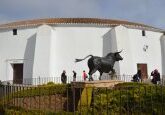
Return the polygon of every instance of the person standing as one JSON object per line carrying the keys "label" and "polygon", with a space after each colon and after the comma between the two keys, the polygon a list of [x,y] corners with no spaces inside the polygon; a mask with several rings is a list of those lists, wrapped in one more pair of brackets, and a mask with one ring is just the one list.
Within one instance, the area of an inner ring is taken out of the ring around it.
{"label": "person standing", "polygon": [[156,78],[157,84],[160,84],[161,79],[160,78],[160,74],[158,70],[156,69],[155,68]]}
{"label": "person standing", "polygon": [[77,74],[73,69],[72,73],[73,71],[73,81],[76,81],[76,76]]}
{"label": "person standing", "polygon": [[87,75],[84,69],[83,72],[83,77],[84,81],[86,81]]}
{"label": "person standing", "polygon": [[66,84],[67,79],[66,72],[64,69],[61,75],[61,82],[64,84]]}
{"label": "person standing", "polygon": [[142,82],[141,78],[142,80],[142,76],[141,71],[139,68],[137,72],[133,77],[133,81],[136,82]]}
{"label": "person standing", "polygon": [[151,72],[151,76],[153,76],[152,80],[150,81],[154,84],[158,84],[159,81],[160,83],[160,74],[156,68],[155,70]]}
{"label": "person standing", "polygon": [[140,69],[138,69],[137,74],[137,76],[139,80],[139,82],[142,82],[142,74]]}

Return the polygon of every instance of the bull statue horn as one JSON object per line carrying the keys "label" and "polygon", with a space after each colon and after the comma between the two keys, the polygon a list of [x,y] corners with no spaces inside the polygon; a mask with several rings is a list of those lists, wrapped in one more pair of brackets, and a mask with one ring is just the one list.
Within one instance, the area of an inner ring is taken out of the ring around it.
{"label": "bull statue horn", "polygon": [[122,50],[118,52],[116,53],[120,53],[124,50],[122,49]]}

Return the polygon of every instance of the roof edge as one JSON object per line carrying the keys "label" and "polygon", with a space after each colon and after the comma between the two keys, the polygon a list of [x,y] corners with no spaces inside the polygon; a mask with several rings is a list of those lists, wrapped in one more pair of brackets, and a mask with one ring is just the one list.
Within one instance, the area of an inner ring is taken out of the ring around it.
{"label": "roof edge", "polygon": [[115,26],[122,25],[128,27],[133,27],[137,29],[142,29],[142,28],[153,31],[165,32],[165,30],[154,27],[139,23],[132,22],[121,20],[107,19],[91,18],[45,18],[43,19],[39,19],[27,20],[19,21],[3,24],[0,25],[0,29],[4,29],[19,28],[33,27],[45,24],[49,25],[60,24],[90,24],[106,26],[110,26],[114,27]]}

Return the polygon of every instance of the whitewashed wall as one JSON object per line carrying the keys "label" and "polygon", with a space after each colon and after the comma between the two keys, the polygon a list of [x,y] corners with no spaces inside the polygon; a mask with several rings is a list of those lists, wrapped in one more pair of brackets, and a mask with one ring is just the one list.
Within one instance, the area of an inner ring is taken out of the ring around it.
{"label": "whitewashed wall", "polygon": [[161,44],[161,48],[162,58],[162,74],[165,79],[165,35],[162,35],[160,40]]}
{"label": "whitewashed wall", "polygon": [[26,48],[27,40],[31,38],[31,37],[35,35],[36,31],[36,29],[32,29],[34,28],[30,29],[18,29],[17,31],[18,35],[13,35],[13,33],[12,29],[10,30],[0,30],[0,62],[0,79],[3,80],[12,80],[13,78],[13,71],[11,65],[13,63],[23,63],[24,59],[24,56]]}
{"label": "whitewashed wall", "polygon": [[[142,36],[142,34],[141,30],[138,31],[132,30],[129,31],[130,38],[135,38],[133,39],[135,40],[131,39],[131,44],[135,44],[135,45],[131,47],[133,48],[134,46],[133,55],[133,59],[135,63],[134,63],[134,67],[136,67],[136,63],[145,63],[147,64],[148,72],[149,76],[151,72],[152,71],[155,69],[158,69],[161,74],[162,74],[162,62],[161,57],[162,59],[161,53],[161,49],[160,38],[162,34],[162,33],[153,32],[149,31],[146,31],[146,36]],[[146,46],[147,44],[148,48],[145,52],[143,49],[145,44]]]}
{"label": "whitewashed wall", "polygon": [[112,52],[116,52],[117,50],[117,46],[116,35],[115,28],[112,28],[112,29],[108,31],[108,32],[104,34],[103,39],[103,56],[105,56],[109,53]]}
{"label": "whitewashed wall", "polygon": [[[88,74],[88,70],[87,61],[89,58],[85,60],[78,63],[76,63],[74,62],[76,58],[83,58],[90,54],[98,56],[102,56],[103,54],[103,35],[108,32],[110,28],[84,27],[55,27],[53,31],[53,36],[54,36],[52,40],[53,40],[51,50],[52,51],[51,55],[54,55],[54,63],[52,71],[56,73],[52,74],[60,78],[60,76],[63,70],[66,70],[66,74],[69,76],[71,76],[73,75],[72,70],[75,70],[77,73],[78,79],[82,79],[79,77],[82,77],[82,71],[85,70]],[[97,75],[99,74],[97,73],[96,73]]]}
{"label": "whitewashed wall", "polygon": [[44,77],[49,77],[50,75],[50,55],[51,51],[50,53],[51,36],[51,27],[46,25],[44,25],[40,26],[37,30],[36,40],[35,51],[34,57],[33,72],[33,77],[39,77],[37,76]]}
{"label": "whitewashed wall", "polygon": [[[121,26],[116,28],[117,44],[118,49],[123,49],[123,51],[121,55],[123,55],[124,59],[124,60],[120,62],[120,74],[129,74],[131,75],[136,73],[137,71],[137,63],[143,63],[147,64],[148,73],[150,76],[151,71],[152,71],[157,68],[162,75],[162,64],[161,57],[162,59],[161,52],[160,38],[162,34],[163,33],[148,31],[146,31],[146,36],[142,36],[142,30],[134,29],[128,29],[124,27]],[[145,44],[146,46],[147,44],[148,48],[145,52],[143,49]]]}
{"label": "whitewashed wall", "polygon": [[[95,26],[84,25],[64,25],[58,26],[56,25],[52,27],[45,25],[35,28],[27,29],[18,29],[18,35],[13,36],[12,30],[0,31],[0,80],[12,80],[13,72],[11,64],[14,63],[24,63],[24,78],[45,77],[60,77],[63,70],[66,70],[66,74],[69,76],[73,76],[72,70],[75,70],[80,80],[82,76],[82,72],[84,69],[88,73],[87,59],[81,62],[77,63],[74,62],[75,58],[83,58],[90,54],[98,56],[104,56],[108,53],[118,51],[123,49],[121,56],[124,58],[123,61],[118,62],[114,65],[118,75],[131,75],[136,73],[137,69],[137,63],[146,63],[148,67],[148,75],[153,69],[157,68],[162,74],[162,60],[160,40],[162,33],[154,32],[150,31],[146,31],[146,36],[142,36],[141,30],[133,29],[129,29],[122,26],[118,26],[114,28],[110,28]],[[144,45],[148,45],[148,48],[145,53],[143,49]],[[97,71],[94,75],[100,75]]]}
{"label": "whitewashed wall", "polygon": [[28,78],[45,77],[60,77],[63,70],[66,70],[68,76],[73,76],[72,70],[76,71],[78,76],[82,78],[82,72],[84,69],[88,73],[87,59],[84,61],[78,63],[74,63],[75,58],[83,58],[88,55],[91,54],[98,56],[103,56],[103,38],[104,34],[108,32],[111,28],[95,27],[86,27],[76,26],[72,27],[68,26],[64,27],[52,27],[45,25],[43,25],[38,28],[34,29],[18,29],[18,35],[13,36],[12,30],[1,31],[0,36],[0,56],[1,54],[0,61],[0,80],[13,80],[13,72],[11,64],[14,63],[24,63],[24,70],[23,74],[24,78]]}

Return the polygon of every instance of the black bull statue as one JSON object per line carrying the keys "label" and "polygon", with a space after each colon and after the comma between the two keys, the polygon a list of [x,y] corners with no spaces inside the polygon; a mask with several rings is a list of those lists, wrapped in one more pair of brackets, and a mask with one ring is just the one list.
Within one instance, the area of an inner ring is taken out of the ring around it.
{"label": "black bull statue", "polygon": [[92,57],[88,59],[89,75],[89,80],[93,80],[92,75],[94,73],[98,70],[100,72],[100,76],[99,79],[101,79],[102,74],[105,73],[111,73],[109,72],[115,73],[115,69],[114,71],[113,67],[116,61],[119,61],[124,59],[120,56],[121,50],[120,52],[110,53],[108,53],[105,57],[101,57],[90,55],[87,56],[83,59],[76,59],[75,62],[79,62],[84,60],[89,57]]}

